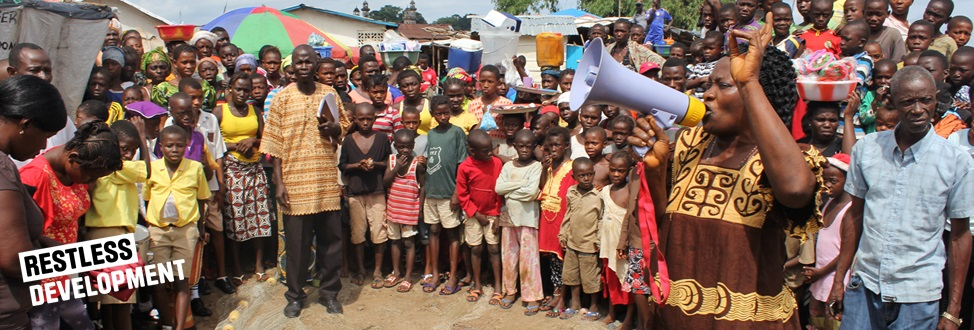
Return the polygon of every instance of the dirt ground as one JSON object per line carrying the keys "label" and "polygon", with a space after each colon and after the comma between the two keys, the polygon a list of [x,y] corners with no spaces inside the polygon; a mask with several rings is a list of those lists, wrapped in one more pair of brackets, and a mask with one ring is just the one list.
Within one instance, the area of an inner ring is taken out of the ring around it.
{"label": "dirt ground", "polygon": [[[418,283],[410,293],[397,293],[394,288],[375,290],[370,288],[366,282],[364,286],[356,286],[343,279],[343,288],[339,298],[344,307],[344,314],[336,316],[326,313],[325,307],[317,304],[317,294],[311,293],[306,307],[299,318],[289,319],[283,316],[285,286],[273,281],[258,283],[252,280],[240,287],[235,295],[225,295],[214,288],[212,294],[203,297],[207,305],[214,313],[211,317],[197,318],[197,329],[239,330],[244,329],[268,330],[273,329],[579,329],[606,329],[601,323],[581,320],[580,315],[568,320],[548,319],[541,313],[529,317],[523,315],[524,308],[519,300],[509,311],[488,304],[491,287],[485,288],[485,295],[476,304],[465,301],[465,290],[451,296],[440,296],[435,293],[423,293]],[[306,291],[313,292],[314,287],[306,287]]]}

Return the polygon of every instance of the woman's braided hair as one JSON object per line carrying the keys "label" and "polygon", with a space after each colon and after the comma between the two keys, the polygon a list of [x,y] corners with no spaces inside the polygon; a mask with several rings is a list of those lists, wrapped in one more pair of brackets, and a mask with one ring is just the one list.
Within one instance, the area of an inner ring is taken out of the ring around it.
{"label": "woman's braided hair", "polygon": [[793,67],[789,56],[785,53],[770,45],[766,48],[764,58],[761,64],[759,75],[759,82],[773,108],[787,127],[791,127],[795,107],[798,97],[796,83],[797,75]]}
{"label": "woman's braided hair", "polygon": [[112,171],[116,171],[122,169],[122,159],[119,144],[116,136],[105,122],[97,121],[93,121],[80,126],[74,136],[64,147],[65,152],[74,152],[78,155],[72,160],[85,169],[103,169]]}

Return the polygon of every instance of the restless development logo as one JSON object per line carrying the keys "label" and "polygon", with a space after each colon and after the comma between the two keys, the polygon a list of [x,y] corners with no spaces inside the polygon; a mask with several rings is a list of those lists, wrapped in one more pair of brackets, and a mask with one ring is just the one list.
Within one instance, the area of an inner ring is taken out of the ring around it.
{"label": "restless development logo", "polygon": [[172,282],[186,278],[182,271],[183,259],[159,264],[143,265],[136,248],[135,234],[125,234],[116,236],[19,253],[24,283],[37,282],[29,287],[32,304],[37,305],[106,294],[120,294],[129,296],[138,288]]}

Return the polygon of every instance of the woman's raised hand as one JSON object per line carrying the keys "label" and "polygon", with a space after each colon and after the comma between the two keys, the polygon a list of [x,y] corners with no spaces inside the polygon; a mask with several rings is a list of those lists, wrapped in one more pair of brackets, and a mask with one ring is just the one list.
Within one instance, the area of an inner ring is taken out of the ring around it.
{"label": "woman's raised hand", "polygon": [[[728,46],[730,53],[731,76],[738,85],[742,85],[746,83],[757,83],[761,66],[765,51],[765,47],[769,44],[773,36],[773,30],[771,24],[765,24],[760,30],[754,31],[732,30]],[[741,54],[736,38],[740,38],[748,40],[749,48],[747,53]],[[768,12],[766,18],[766,22],[772,22],[772,13]]]}

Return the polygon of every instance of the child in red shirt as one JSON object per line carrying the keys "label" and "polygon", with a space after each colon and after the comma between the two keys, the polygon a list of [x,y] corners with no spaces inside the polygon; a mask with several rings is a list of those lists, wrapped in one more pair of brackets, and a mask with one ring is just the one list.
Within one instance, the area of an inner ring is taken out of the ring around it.
{"label": "child in red shirt", "polygon": [[[468,152],[471,156],[462,162],[458,168],[457,175],[456,194],[459,200],[461,208],[466,216],[464,223],[464,240],[471,249],[471,258],[473,283],[466,300],[472,302],[477,302],[482,294],[481,271],[481,257],[483,253],[483,242],[486,241],[493,269],[495,282],[501,278],[498,217],[501,210],[501,197],[495,192],[494,188],[503,165],[500,159],[491,155],[493,147],[491,138],[486,131],[478,129],[470,132],[467,138]],[[501,294],[496,290],[491,300],[500,300]],[[494,287],[498,288],[500,283],[495,283]]]}
{"label": "child in red shirt", "polygon": [[813,0],[810,9],[810,13],[813,23],[813,27],[801,34],[799,37],[805,41],[806,49],[810,52],[812,52],[824,49],[837,56],[841,54],[840,46],[841,40],[833,31],[828,28],[828,23],[833,14],[833,5],[831,0]]}
{"label": "child in red shirt", "polygon": [[437,74],[435,70],[430,66],[430,59],[429,55],[425,54],[420,54],[416,64],[422,72],[421,75],[423,81],[421,84],[421,92],[425,92],[429,87],[437,85]]}

